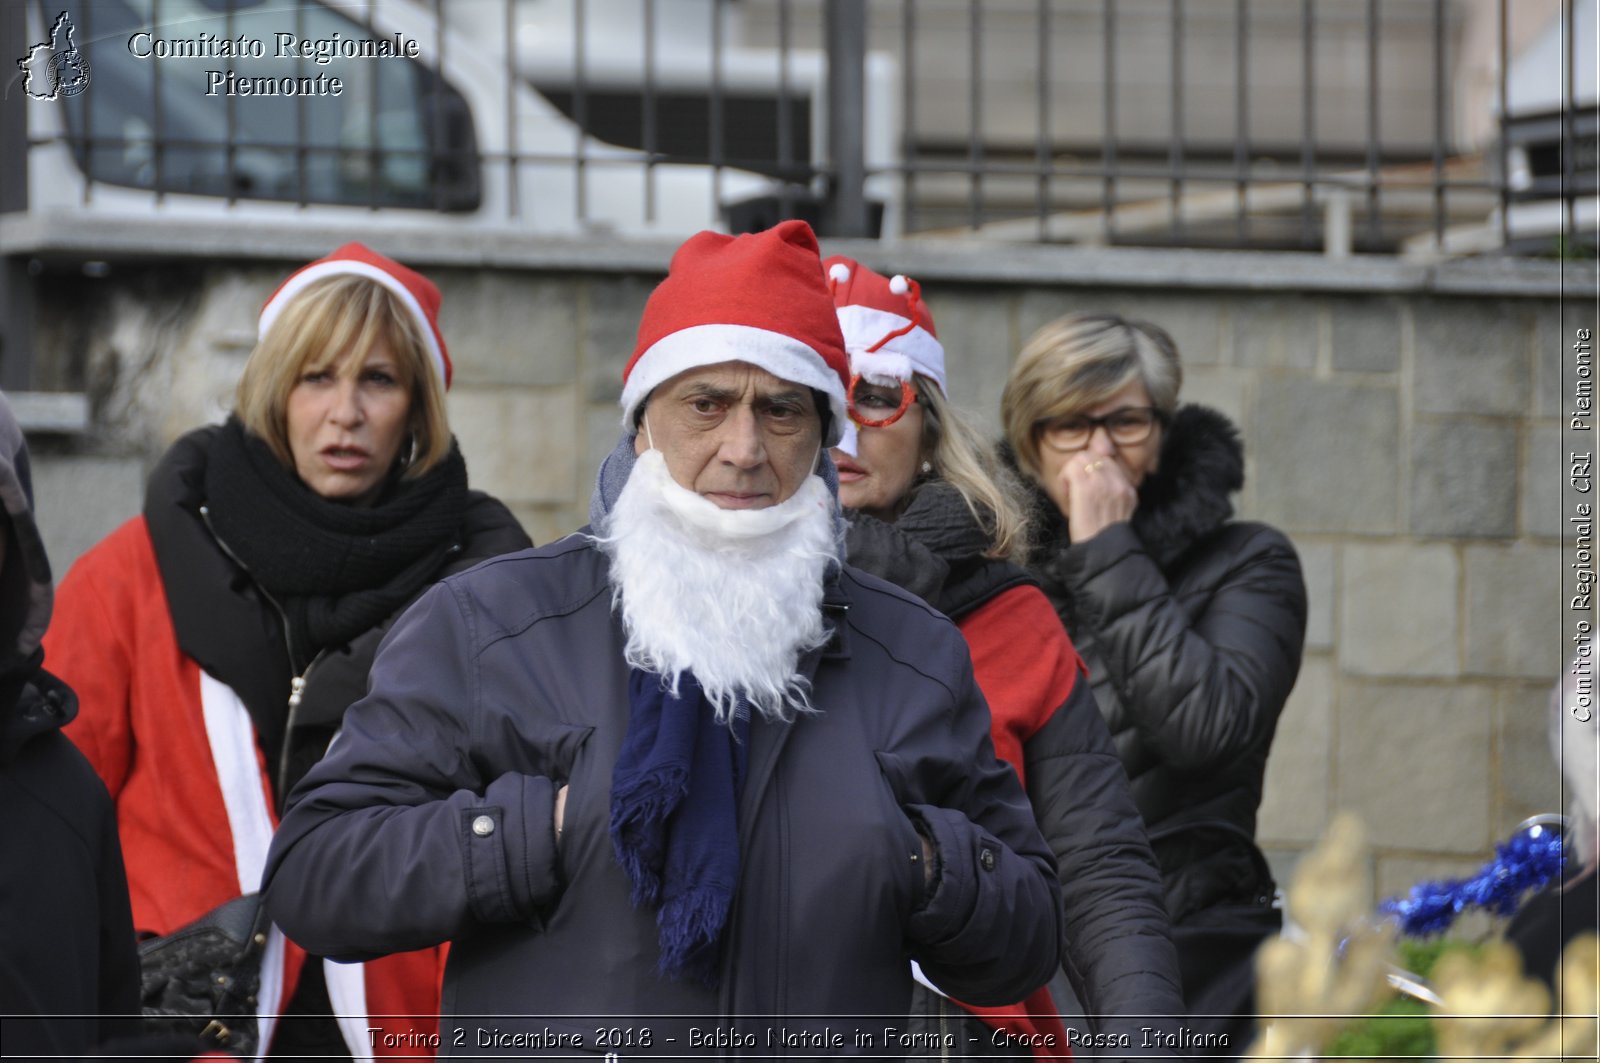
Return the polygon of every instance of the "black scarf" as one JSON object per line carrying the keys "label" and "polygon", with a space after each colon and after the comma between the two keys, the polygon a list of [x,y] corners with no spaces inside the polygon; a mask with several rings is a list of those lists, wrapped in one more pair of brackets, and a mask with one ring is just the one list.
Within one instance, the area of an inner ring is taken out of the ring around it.
{"label": "black scarf", "polygon": [[890,525],[858,511],[846,510],[850,522],[846,539],[848,563],[889,581],[918,596],[954,620],[960,621],[966,614],[1013,586],[1034,582],[1024,570],[1006,561],[984,556],[993,541],[957,489],[941,479],[920,479],[912,488],[906,507]]}
{"label": "black scarf", "polygon": [[415,480],[394,479],[373,507],[354,506],[321,498],[279,461],[264,441],[246,431],[237,418],[231,418],[215,437],[205,472],[205,491],[213,533],[284,610],[289,631],[291,666],[299,673],[322,648],[340,645],[381,622],[412,597],[439,568],[458,542],[468,494],[465,464],[456,445],[441,464]]}

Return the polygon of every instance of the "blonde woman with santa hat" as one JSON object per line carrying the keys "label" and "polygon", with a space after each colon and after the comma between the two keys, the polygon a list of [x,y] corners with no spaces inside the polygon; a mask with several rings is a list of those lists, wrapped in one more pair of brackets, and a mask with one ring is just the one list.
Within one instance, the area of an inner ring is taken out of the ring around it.
{"label": "blonde woman with santa hat", "polygon": [[222,975],[241,988],[221,1009],[255,1011],[258,1022],[221,1016],[206,1036],[246,1056],[352,1058],[415,1051],[435,1029],[441,956],[435,948],[350,967],[308,957],[252,911],[268,845],[289,790],[325,752],[348,706],[362,695],[376,647],[395,616],[431,582],[481,559],[531,545],[512,514],[497,500],[473,490],[444,414],[451,367],[438,322],[440,292],[425,276],[353,242],[295,272],[266,300],[228,422],[190,432],[171,446],[148,481],[144,510],[79,559],[61,586],[46,652],[80,696],[81,713],[66,732],[87,755],[116,801],[136,928],[143,939],[146,1013],[204,1010],[206,1003],[183,994],[188,978],[215,982],[214,957],[187,955],[174,932],[203,920],[245,927],[243,957],[229,955]]}
{"label": "blonde woman with santa hat", "polygon": [[851,259],[836,256],[825,263],[851,365],[850,424],[833,456],[850,525],[846,541],[849,562],[917,593],[956,622],[970,649],[976,679],[991,709],[993,745],[1026,785],[1036,818],[1057,859],[1064,902],[1064,967],[1090,1029],[1065,1030],[1047,990],[1005,1009],[963,1008],[922,976],[913,1001],[913,1021],[936,1031],[964,1022],[972,1027],[960,1042],[1014,1055],[1025,1044],[1042,1056],[1060,1056],[1062,1044],[1095,1045],[1097,1059],[1166,1054],[1169,1050],[1145,1037],[1141,1029],[1170,1030],[1183,1005],[1157,870],[1127,783],[1076,652],[1037,583],[1019,566],[1028,536],[1012,479],[979,434],[947,400],[944,351],[917,282],[902,275],[885,277]]}

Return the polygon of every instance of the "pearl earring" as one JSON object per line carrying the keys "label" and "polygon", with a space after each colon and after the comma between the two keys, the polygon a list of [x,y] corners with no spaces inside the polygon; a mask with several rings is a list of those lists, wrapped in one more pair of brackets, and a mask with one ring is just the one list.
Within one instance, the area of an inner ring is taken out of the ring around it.
{"label": "pearl earring", "polygon": [[925,475],[931,473],[933,468],[930,461],[924,460],[921,464],[920,469],[921,473]]}

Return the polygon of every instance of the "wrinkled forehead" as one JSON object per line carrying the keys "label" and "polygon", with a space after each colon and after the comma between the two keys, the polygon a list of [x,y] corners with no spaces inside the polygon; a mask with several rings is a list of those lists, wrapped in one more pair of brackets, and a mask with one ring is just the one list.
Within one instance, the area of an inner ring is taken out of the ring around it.
{"label": "wrinkled forehead", "polygon": [[707,366],[689,369],[666,380],[652,392],[651,400],[705,396],[731,402],[798,402],[813,416],[820,418],[811,390],[806,385],[783,379],[760,367],[740,361],[727,361]]}

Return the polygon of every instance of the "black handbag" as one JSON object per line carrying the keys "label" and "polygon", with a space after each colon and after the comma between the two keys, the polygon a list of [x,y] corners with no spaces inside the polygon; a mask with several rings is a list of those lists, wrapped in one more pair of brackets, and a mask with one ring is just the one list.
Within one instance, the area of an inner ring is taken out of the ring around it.
{"label": "black handbag", "polygon": [[191,1034],[206,1048],[220,1048],[245,1056],[255,1055],[259,1041],[257,1002],[261,976],[261,961],[267,938],[267,923],[257,892],[231,900],[171,933],[139,943],[141,1002],[145,1028],[149,1034]]}

